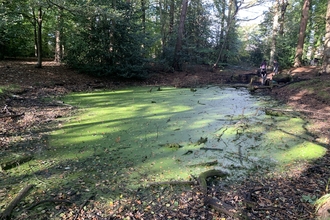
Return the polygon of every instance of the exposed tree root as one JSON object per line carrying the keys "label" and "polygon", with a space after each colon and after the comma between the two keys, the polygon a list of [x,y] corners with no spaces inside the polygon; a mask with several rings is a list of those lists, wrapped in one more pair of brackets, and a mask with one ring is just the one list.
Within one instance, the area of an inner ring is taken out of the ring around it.
{"label": "exposed tree root", "polygon": [[207,206],[209,206],[215,210],[219,212],[223,213],[231,217],[232,217],[236,214],[228,210],[234,209],[233,207],[225,203],[223,203],[219,200],[214,198],[208,197],[210,196],[205,196],[204,200],[204,204]]}
{"label": "exposed tree root", "polygon": [[230,210],[234,210],[234,207],[219,200],[215,198],[211,197],[207,195],[207,178],[216,176],[219,177],[224,177],[229,175],[221,171],[213,169],[214,170],[209,170],[200,174],[198,178],[198,182],[204,195],[204,206],[208,206],[217,211],[225,214],[231,217],[235,217],[237,213],[235,213]]}
{"label": "exposed tree root", "polygon": [[225,177],[229,174],[227,174],[222,171],[213,169],[204,172],[199,175],[198,179],[197,179],[202,191],[206,196],[207,192],[207,180],[205,180],[209,177],[215,177],[213,176],[221,177]]}

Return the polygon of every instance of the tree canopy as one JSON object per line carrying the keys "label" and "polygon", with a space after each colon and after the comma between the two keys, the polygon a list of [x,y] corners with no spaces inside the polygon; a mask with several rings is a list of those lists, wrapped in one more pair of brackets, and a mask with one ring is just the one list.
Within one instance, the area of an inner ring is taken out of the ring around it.
{"label": "tree canopy", "polygon": [[[324,37],[326,33],[325,20],[328,1],[324,0],[311,1],[308,8],[303,7],[307,0],[303,1],[283,0],[241,2],[236,0],[191,1],[165,0],[154,1],[150,0],[114,0],[110,1],[98,0],[89,1],[81,0],[76,1],[52,0],[19,0],[15,1],[0,1],[0,60],[9,57],[38,57],[38,63],[41,68],[41,58],[53,58],[85,73],[103,76],[137,77],[141,78],[146,77],[151,68],[164,71],[183,70],[194,65],[208,65],[217,67],[227,65],[236,65],[242,63],[257,66],[264,59],[271,62],[276,58],[282,67],[307,64],[315,58],[320,61],[323,56]],[[247,17],[246,10],[257,11],[264,14],[263,19],[259,20],[260,24],[250,23],[256,18],[257,12]],[[301,31],[302,13],[304,9],[306,16],[306,29]],[[300,49],[297,56],[297,45]]]}

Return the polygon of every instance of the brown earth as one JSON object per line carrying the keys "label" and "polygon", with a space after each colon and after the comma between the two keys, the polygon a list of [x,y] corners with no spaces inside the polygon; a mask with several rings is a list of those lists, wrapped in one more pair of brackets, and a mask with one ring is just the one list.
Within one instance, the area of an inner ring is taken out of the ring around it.
{"label": "brown earth", "polygon": [[[315,208],[311,203],[312,198],[318,198],[327,193],[330,174],[330,154],[328,153],[323,157],[311,164],[305,164],[293,169],[288,168],[288,175],[269,177],[248,177],[241,183],[228,186],[216,186],[210,187],[208,194],[217,200],[223,209],[215,210],[204,205],[205,199],[197,186],[193,185],[191,190],[184,190],[178,195],[169,187],[152,189],[165,195],[161,201],[153,199],[152,193],[149,197],[140,198],[137,192],[130,201],[125,201],[125,205],[119,203],[109,207],[103,207],[95,200],[91,199],[85,209],[81,210],[78,205],[62,207],[62,219],[129,219],[185,219],[189,218],[196,219],[316,219]],[[248,75],[254,74],[257,70],[252,68],[238,67],[211,71],[206,67],[193,67],[189,71],[169,73],[158,73],[146,80],[128,80],[96,78],[80,74],[54,62],[43,62],[44,67],[40,69],[34,67],[35,62],[13,61],[1,61],[0,66],[0,90],[4,86],[17,85],[6,89],[12,92],[6,92],[0,99],[0,152],[11,150],[12,144],[18,136],[26,141],[39,139],[44,135],[37,129],[48,127],[50,122],[69,113],[72,109],[64,104],[54,101],[50,103],[42,100],[58,97],[74,91],[87,91],[102,88],[117,89],[125,85],[136,85],[190,87],[214,84],[249,83]],[[309,131],[315,137],[314,141],[327,147],[329,143],[330,125],[329,113],[330,107],[330,76],[318,73],[319,69],[315,67],[303,67],[284,71],[294,77],[294,83],[275,86],[271,89],[259,89],[255,91],[265,93],[286,104],[302,114],[313,125],[308,127]],[[179,206],[175,209],[168,205],[173,201],[179,201]],[[108,213],[108,218],[101,218],[101,213]],[[78,210],[82,211],[77,215],[69,214]],[[28,219],[32,216],[27,216],[18,219]],[[327,206],[323,211],[327,212]],[[145,202],[141,203],[142,198]],[[42,218],[42,214],[38,217]]]}

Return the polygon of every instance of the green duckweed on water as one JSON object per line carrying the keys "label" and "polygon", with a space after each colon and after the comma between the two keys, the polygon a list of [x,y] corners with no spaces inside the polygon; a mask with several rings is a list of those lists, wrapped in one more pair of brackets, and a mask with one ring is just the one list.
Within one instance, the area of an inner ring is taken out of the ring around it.
{"label": "green duckweed on water", "polygon": [[213,86],[194,90],[165,87],[159,90],[148,87],[132,87],[115,91],[99,91],[87,93],[73,93],[63,98],[64,103],[77,107],[77,112],[69,117],[58,119],[57,128],[48,138],[48,147],[37,152],[29,163],[12,169],[11,175],[26,179],[31,183],[37,184],[40,190],[50,190],[54,188],[77,188],[83,191],[101,194],[106,201],[120,197],[124,193],[155,182],[189,180],[192,175],[197,176],[202,172],[212,168],[222,170],[229,174],[229,179],[243,178],[251,172],[269,172],[282,169],[289,163],[317,159],[325,153],[325,148],[313,142],[313,138],[305,129],[306,123],[302,118],[289,116],[277,117],[265,115],[263,108],[278,106],[266,97],[252,95],[244,89],[223,88]]}

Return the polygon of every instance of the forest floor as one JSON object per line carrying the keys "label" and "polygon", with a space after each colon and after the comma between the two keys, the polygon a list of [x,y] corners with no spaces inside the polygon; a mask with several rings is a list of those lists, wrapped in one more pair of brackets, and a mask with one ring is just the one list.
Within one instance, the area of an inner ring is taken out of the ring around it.
{"label": "forest floor", "polygon": [[[328,151],[325,156],[312,163],[302,165],[289,170],[287,175],[267,177],[258,176],[248,177],[245,181],[227,186],[221,186],[221,189],[211,187],[209,192],[224,209],[215,210],[204,206],[205,198],[196,185],[178,194],[171,187],[158,189],[164,196],[162,201],[153,200],[152,196],[143,198],[146,202],[141,204],[141,199],[133,199],[120,206],[114,211],[102,210],[92,198],[82,211],[77,204],[66,208],[67,214],[62,215],[62,219],[94,219],[102,219],[100,213],[112,213],[108,219],[188,219],[316,219],[315,207],[312,203],[316,199],[327,193],[330,177],[330,154]],[[70,109],[55,101],[51,103],[42,101],[48,98],[52,99],[72,92],[83,91],[92,91],[99,88],[118,89],[123,86],[134,85],[193,87],[215,84],[248,83],[245,75],[254,74],[256,69],[249,69],[242,67],[232,67],[221,71],[217,70],[210,71],[207,67],[195,67],[183,72],[158,73],[145,80],[126,80],[97,78],[80,74],[64,66],[58,65],[53,62],[43,62],[43,68],[39,69],[34,67],[35,62],[17,61],[0,61],[0,95],[3,90],[0,100],[0,153],[9,150],[18,135],[27,140],[41,139],[43,134],[29,131],[39,127],[48,126],[55,118],[63,117],[69,113]],[[309,66],[284,71],[294,77],[296,83],[256,91],[265,93],[301,112],[310,123],[309,132],[315,137],[314,141],[326,147],[329,145],[330,131],[330,75],[319,74],[319,68]],[[179,205],[175,210],[166,205],[175,200],[179,201]],[[72,215],[72,212],[76,213],[79,208],[79,215]],[[329,208],[325,207],[325,214]],[[25,219],[21,217],[17,219]]]}

